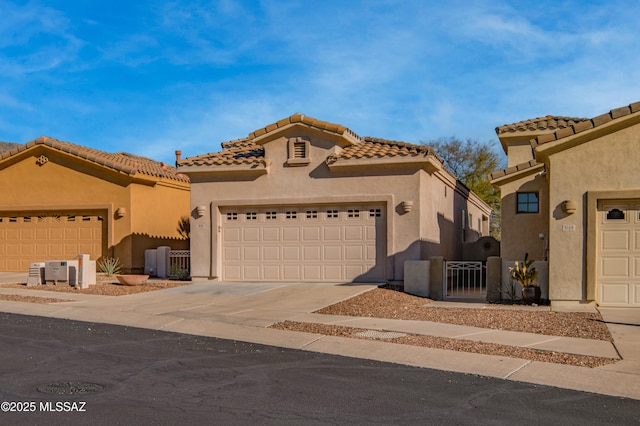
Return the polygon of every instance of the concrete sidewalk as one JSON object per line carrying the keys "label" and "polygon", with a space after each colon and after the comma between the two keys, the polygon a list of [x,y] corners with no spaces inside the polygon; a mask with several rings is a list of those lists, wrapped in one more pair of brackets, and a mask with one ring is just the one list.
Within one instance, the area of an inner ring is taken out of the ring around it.
{"label": "concrete sidewalk", "polygon": [[[615,339],[614,345],[608,342],[485,329],[430,322],[320,315],[312,312],[372,289],[376,285],[288,284],[201,282],[196,284],[159,291],[116,297],[54,292],[43,292],[26,289],[0,287],[0,294],[16,294],[73,301],[47,304],[23,303],[0,300],[0,311],[12,313],[105,323],[237,340],[276,346],[460,372],[626,397],[640,400],[640,316],[635,309],[603,309],[602,314]],[[617,363],[593,369],[518,359],[395,344],[389,342],[345,338],[271,329],[270,325],[285,320],[342,325],[380,331],[389,331],[472,340],[599,357],[618,358],[619,352],[623,359]]]}

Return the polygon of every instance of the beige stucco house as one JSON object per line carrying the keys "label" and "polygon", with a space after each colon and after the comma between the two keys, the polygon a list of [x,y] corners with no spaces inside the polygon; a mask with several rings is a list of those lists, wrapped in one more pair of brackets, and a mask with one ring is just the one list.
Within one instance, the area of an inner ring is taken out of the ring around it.
{"label": "beige stucco house", "polygon": [[444,167],[440,158],[428,147],[360,136],[345,127],[296,114],[250,133],[247,137],[222,144],[223,151],[182,159],[177,152],[178,171],[191,178],[191,273],[194,278],[212,278],[228,281],[283,281],[340,282],[359,281],[378,282],[402,280],[404,261],[430,258],[439,254],[453,260],[461,257],[462,243],[488,234],[490,208],[464,186]]}
{"label": "beige stucco house", "polygon": [[74,259],[80,253],[89,254],[94,261],[102,257],[118,257],[125,271],[142,272],[144,265],[144,250],[167,244],[173,248],[188,248],[188,241],[180,239],[176,229],[181,216],[189,216],[189,180],[187,176],[179,174],[174,167],[142,157],[124,153],[111,154],[46,137],[41,137],[0,154],[0,271],[28,271],[31,262]]}
{"label": "beige stucco house", "polygon": [[492,183],[500,188],[502,193],[502,229],[501,254],[504,259],[521,259],[526,252],[534,259],[549,259],[549,299],[555,304],[574,304],[594,301],[602,306],[640,307],[640,178],[638,141],[640,137],[640,103],[634,103],[590,119],[549,116],[498,127],[496,131],[508,156],[508,168],[491,174]]}

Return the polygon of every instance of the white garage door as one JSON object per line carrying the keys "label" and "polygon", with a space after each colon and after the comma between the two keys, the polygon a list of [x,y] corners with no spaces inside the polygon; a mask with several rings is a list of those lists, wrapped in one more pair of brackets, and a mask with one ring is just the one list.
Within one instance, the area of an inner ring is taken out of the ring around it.
{"label": "white garage door", "polygon": [[73,259],[79,254],[90,254],[91,259],[96,260],[102,255],[103,229],[103,220],[102,216],[89,212],[72,212],[64,215],[60,214],[42,212],[6,213],[0,212],[0,271],[28,272],[30,263],[51,260],[68,260]]}
{"label": "white garage door", "polygon": [[598,207],[598,221],[599,229],[598,233],[597,274],[597,302],[602,306],[635,306],[640,307],[640,200],[621,202],[601,202]]}
{"label": "white garage door", "polygon": [[283,281],[338,282],[360,281],[379,282],[384,281],[385,235],[385,211],[382,205],[343,205],[339,206],[303,206],[252,208],[221,208],[222,222],[222,279],[229,281]]}

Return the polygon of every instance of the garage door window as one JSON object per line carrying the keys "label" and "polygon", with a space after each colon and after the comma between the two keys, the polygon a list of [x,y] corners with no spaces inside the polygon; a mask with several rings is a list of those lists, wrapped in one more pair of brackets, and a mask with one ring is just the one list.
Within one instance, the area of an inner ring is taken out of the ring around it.
{"label": "garage door window", "polygon": [[625,220],[625,213],[622,211],[616,208],[613,209],[607,212],[606,216],[606,220],[608,221],[613,220]]}

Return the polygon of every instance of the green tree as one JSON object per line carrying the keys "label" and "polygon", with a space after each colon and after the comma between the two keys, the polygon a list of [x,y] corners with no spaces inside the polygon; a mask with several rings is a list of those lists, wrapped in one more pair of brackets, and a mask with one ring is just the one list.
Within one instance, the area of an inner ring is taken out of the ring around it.
{"label": "green tree", "polygon": [[492,186],[489,180],[489,174],[503,167],[505,161],[494,148],[492,143],[469,139],[462,141],[454,137],[450,137],[420,143],[432,147],[438,156],[443,159],[445,166],[466,186],[475,193],[493,209],[493,216],[491,222],[490,234],[500,240],[501,199],[500,191]]}

